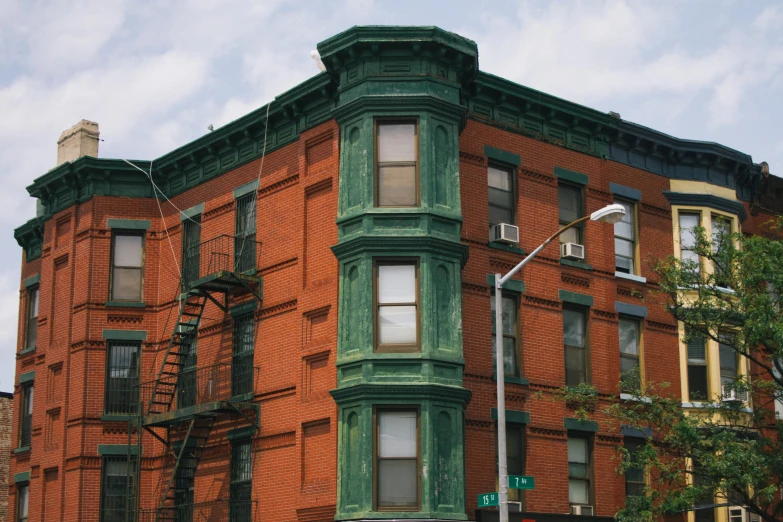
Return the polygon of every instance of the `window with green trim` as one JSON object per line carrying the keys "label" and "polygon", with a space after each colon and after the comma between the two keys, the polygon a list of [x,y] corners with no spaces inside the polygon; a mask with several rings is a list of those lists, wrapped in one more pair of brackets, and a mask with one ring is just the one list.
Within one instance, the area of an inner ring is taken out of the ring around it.
{"label": "window with green trim", "polygon": [[32,422],[33,408],[34,384],[32,381],[21,385],[21,396],[19,444],[18,445],[19,448],[30,447],[31,443]]}
{"label": "window with green trim", "polygon": [[[518,297],[504,293],[502,297],[502,301],[501,305],[502,311],[503,333],[503,362],[505,375],[511,377],[518,377],[521,375],[520,364],[521,359],[520,346],[519,304]],[[493,369],[496,367],[495,364],[497,349],[495,313],[496,307],[496,302],[493,290],[490,298],[492,317],[492,353]]]}
{"label": "window with green trim", "polygon": [[616,266],[615,271],[630,274],[637,274],[636,251],[637,232],[636,221],[636,205],[626,201],[617,199],[613,203],[622,205],[625,210],[625,214],[621,220],[614,224],[614,238]]}
{"label": "window with green trim", "polygon": [[32,349],[36,347],[37,337],[37,327],[39,304],[39,286],[35,285],[27,290],[27,308],[26,319],[25,340],[24,345],[25,349]]}
{"label": "window with green trim", "polygon": [[234,256],[234,271],[241,273],[256,269],[256,208],[257,204],[255,191],[236,199],[235,233]]}
{"label": "window with green trim", "polygon": [[[506,428],[507,468],[507,475],[525,475],[525,425],[521,424],[507,423]],[[508,501],[521,502],[521,509],[525,510],[525,491],[509,487],[508,492]],[[495,435],[495,453],[496,473],[497,475],[497,435]],[[496,491],[498,485],[497,476],[495,478]]]}
{"label": "window with green trim", "polygon": [[516,196],[514,177],[514,169],[496,164],[490,164],[488,168],[489,217],[489,225],[490,229],[494,226],[501,223],[515,224]]}
{"label": "window with green trim", "polygon": [[230,481],[230,511],[229,516],[230,522],[249,522],[252,518],[252,503],[251,499],[252,489],[252,443],[250,439],[244,439],[231,442]]}
{"label": "window with green trim", "polygon": [[620,351],[621,391],[628,393],[639,392],[641,383],[640,366],[641,340],[640,329],[640,321],[632,318],[621,316],[618,323]]}
{"label": "window with green trim", "polygon": [[376,207],[415,207],[419,205],[418,156],[418,141],[417,124],[415,120],[381,120],[376,122],[376,145],[377,149],[376,160],[375,193]]}
{"label": "window with green trim", "polygon": [[[626,497],[639,497],[644,496],[645,478],[645,471],[643,467],[632,467],[624,471],[626,491]],[[628,453],[632,463],[636,462],[639,453],[645,444],[644,440],[632,437],[626,437],[624,440],[624,446]]]}
{"label": "window with green trim", "polygon": [[200,278],[201,274],[200,265],[200,253],[201,247],[200,243],[201,229],[201,215],[199,214],[183,220],[182,225],[182,257],[183,261],[182,272],[182,277],[183,291],[187,291],[192,283]]}
{"label": "window with green trim", "polygon": [[29,483],[25,482],[16,485],[17,495],[16,501],[17,505],[16,514],[16,522],[28,522],[29,487]]}
{"label": "window with green trim", "polygon": [[379,409],[375,413],[375,435],[374,440],[375,468],[375,506],[377,511],[415,511],[419,509],[420,501],[420,473],[419,412],[414,409]]}
{"label": "window with green trim", "polygon": [[130,231],[114,231],[112,241],[112,263],[110,301],[127,301],[138,302],[142,301],[143,291],[144,247],[144,232]]}
{"label": "window with green trim", "polygon": [[419,337],[418,263],[414,260],[378,260],[375,264],[376,279],[375,284],[375,337],[376,351],[391,352],[420,352]]}
{"label": "window with green trim", "polygon": [[587,359],[587,342],[586,314],[584,309],[564,307],[562,312],[563,322],[563,330],[565,358],[566,386],[574,386],[589,381]]}
{"label": "window with green trim", "polygon": [[254,336],[255,321],[253,312],[233,318],[233,338],[232,375],[232,396],[238,396],[253,393]]}
{"label": "window with green trim", "polygon": [[118,341],[108,341],[107,346],[107,362],[105,392],[105,404],[104,413],[108,415],[124,415],[136,413],[138,407],[139,393],[139,357],[141,345],[139,342]]}
{"label": "window with green trim", "polygon": [[[563,182],[559,182],[558,187],[559,221],[559,226],[563,227],[584,216],[584,199],[582,187]],[[566,231],[559,236],[561,243],[574,243],[584,245],[584,222]]]}
{"label": "window with green trim", "polygon": [[573,505],[594,505],[591,501],[593,497],[592,484],[592,442],[591,437],[586,437],[569,434],[567,441],[568,451],[569,504]]}
{"label": "window with green trim", "polygon": [[[100,498],[100,522],[126,522],[128,511],[134,509],[136,462],[135,457],[119,456],[103,456]],[[130,520],[133,520],[132,513]]]}

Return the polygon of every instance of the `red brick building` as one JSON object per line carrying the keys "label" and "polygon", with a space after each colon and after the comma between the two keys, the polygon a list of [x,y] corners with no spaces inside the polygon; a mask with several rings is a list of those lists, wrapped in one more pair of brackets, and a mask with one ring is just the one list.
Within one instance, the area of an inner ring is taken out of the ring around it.
{"label": "red brick building", "polygon": [[[536,489],[514,496],[516,521],[611,520],[634,479],[616,475],[616,448],[634,437],[603,419],[580,423],[565,405],[547,400],[556,388],[581,382],[595,384],[603,401],[617,399],[620,370],[639,365],[645,380],[670,382],[688,408],[689,366],[676,320],[644,299],[656,286],[649,260],[680,252],[677,232],[682,216],[701,215],[706,228],[716,215],[736,230],[753,233],[775,208],[774,187],[748,155],[714,144],[681,140],[480,72],[476,43],[435,27],[355,27],[318,45],[327,70],[240,119],[150,162],[97,158],[97,126],[85,122],[62,137],[63,163],[27,187],[38,200],[38,216],[15,231],[23,251],[10,509],[16,520],[47,521],[215,520],[492,519],[492,510],[477,510],[477,495],[496,489],[495,392],[491,312],[492,274],[505,273],[563,223],[617,201],[627,205],[628,219],[616,227],[592,222],[568,238],[584,248],[584,257],[562,255],[558,244],[550,246],[506,287],[504,307],[510,328],[504,329],[510,473],[535,475]],[[518,243],[490,241],[490,224],[519,225]],[[720,379],[706,361],[703,382]],[[725,511],[715,510],[713,521],[727,520]]]}

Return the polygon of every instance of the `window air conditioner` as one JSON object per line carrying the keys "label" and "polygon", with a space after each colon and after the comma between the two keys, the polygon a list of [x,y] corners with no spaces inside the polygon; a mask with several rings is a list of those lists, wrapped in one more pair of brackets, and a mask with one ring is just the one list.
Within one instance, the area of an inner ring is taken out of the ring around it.
{"label": "window air conditioner", "polygon": [[585,505],[571,505],[571,515],[590,516],[594,516],[594,510],[593,506]]}
{"label": "window air conditioner", "polygon": [[746,522],[746,510],[742,507],[734,506],[728,507],[728,518],[729,522]]}
{"label": "window air conditioner", "polygon": [[493,226],[491,236],[492,241],[504,243],[515,244],[519,243],[519,230],[517,226],[504,223],[502,223]]}
{"label": "window air conditioner", "polygon": [[579,244],[573,243],[562,243],[561,246],[561,258],[571,259],[576,260],[584,260],[584,246]]}
{"label": "window air conditioner", "polygon": [[511,512],[520,512],[522,511],[521,506],[521,502],[510,501],[506,504],[508,504],[508,511]]}
{"label": "window air conditioner", "polygon": [[748,392],[729,388],[725,385],[722,385],[722,402],[748,402]]}

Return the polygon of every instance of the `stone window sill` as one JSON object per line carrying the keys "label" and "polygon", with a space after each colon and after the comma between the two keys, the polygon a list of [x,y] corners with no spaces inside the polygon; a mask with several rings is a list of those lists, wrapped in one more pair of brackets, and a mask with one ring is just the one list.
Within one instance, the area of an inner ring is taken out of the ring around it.
{"label": "stone window sill", "polygon": [[513,253],[520,255],[524,255],[525,251],[517,246],[513,246],[508,244],[492,241],[486,245],[490,248],[501,250]]}
{"label": "stone window sill", "polygon": [[592,271],[593,269],[592,265],[586,263],[574,261],[568,259],[560,258],[560,264],[562,265],[585,270]]}
{"label": "stone window sill", "polygon": [[34,345],[33,347],[27,348],[24,349],[19,352],[18,355],[21,356],[27,355],[35,352],[36,351],[36,347]]}
{"label": "stone window sill", "polygon": [[625,279],[636,282],[646,284],[648,280],[644,277],[632,274],[625,273],[616,271],[614,275],[616,278]]}
{"label": "stone window sill", "polygon": [[18,454],[28,452],[32,449],[31,448],[30,446],[26,446],[24,447],[20,447],[13,450],[14,455],[15,454]]}

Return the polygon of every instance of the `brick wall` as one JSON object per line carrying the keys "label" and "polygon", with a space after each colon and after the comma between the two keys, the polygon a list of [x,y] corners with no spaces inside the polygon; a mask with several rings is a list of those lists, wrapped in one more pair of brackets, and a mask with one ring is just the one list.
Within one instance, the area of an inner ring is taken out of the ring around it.
{"label": "brick wall", "polygon": [[13,394],[0,392],[0,522],[5,522],[8,518],[8,497],[10,473],[11,437],[13,410]]}

